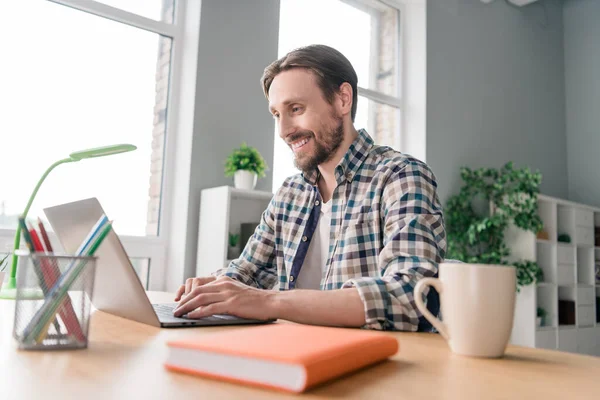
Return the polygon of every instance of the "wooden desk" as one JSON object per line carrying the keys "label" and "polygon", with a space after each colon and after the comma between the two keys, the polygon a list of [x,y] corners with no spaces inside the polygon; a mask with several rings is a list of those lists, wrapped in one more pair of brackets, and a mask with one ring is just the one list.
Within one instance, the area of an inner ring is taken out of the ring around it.
{"label": "wooden desk", "polygon": [[[12,336],[14,302],[0,299],[0,399],[167,399],[268,399],[278,397],[299,398],[293,395],[287,396],[280,393],[169,372],[162,366],[167,354],[165,343],[168,339],[207,334],[240,327],[225,327],[170,329],[160,329],[140,324],[99,312],[93,313],[89,348],[85,350],[45,352],[18,351]],[[443,339],[435,334],[389,333],[400,340],[401,351],[391,360],[313,389],[302,395],[310,398],[421,399],[600,399],[600,358],[544,350],[510,347],[505,358],[497,360],[475,359],[452,355]],[[172,301],[172,295],[164,293],[151,293],[150,298],[156,302]]]}

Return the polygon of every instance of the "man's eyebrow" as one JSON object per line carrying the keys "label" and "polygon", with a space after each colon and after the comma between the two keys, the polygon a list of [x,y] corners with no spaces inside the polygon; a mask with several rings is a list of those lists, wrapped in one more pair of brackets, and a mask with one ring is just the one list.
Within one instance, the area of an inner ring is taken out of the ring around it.
{"label": "man's eyebrow", "polygon": [[[288,106],[287,105],[303,101],[303,98],[301,97],[296,97],[294,98],[286,99],[286,100],[282,102],[283,107],[284,106]],[[275,110],[274,106],[270,104],[269,109],[271,112]]]}

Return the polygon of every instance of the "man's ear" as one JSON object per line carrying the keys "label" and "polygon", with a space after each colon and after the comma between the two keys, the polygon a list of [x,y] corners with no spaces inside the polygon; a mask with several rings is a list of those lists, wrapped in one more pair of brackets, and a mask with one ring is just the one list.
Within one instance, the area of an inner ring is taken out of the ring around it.
{"label": "man's ear", "polygon": [[343,115],[350,114],[352,109],[353,95],[353,91],[352,87],[349,83],[345,82],[340,85],[338,94],[338,98],[339,112]]}

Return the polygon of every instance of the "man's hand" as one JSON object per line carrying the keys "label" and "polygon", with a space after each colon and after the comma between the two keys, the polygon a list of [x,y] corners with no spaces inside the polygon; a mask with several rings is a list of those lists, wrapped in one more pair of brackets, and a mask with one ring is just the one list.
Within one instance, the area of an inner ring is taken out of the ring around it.
{"label": "man's hand", "polygon": [[216,277],[202,277],[198,278],[187,278],[186,283],[179,288],[175,297],[174,301],[179,301],[193,291],[196,287],[201,286],[207,284],[216,280]]}
{"label": "man's hand", "polygon": [[[190,283],[191,291],[187,291],[188,282],[186,281],[185,297],[183,296],[178,307],[174,311],[175,316],[180,317],[186,314],[188,318],[201,318],[216,314],[229,314],[244,318],[263,320],[274,318],[273,306],[275,291],[254,288],[227,277],[217,278],[193,278],[198,280],[197,284],[193,287],[194,282]],[[179,293],[183,290],[180,288],[177,298],[181,297]],[[208,283],[205,279],[211,279]]]}

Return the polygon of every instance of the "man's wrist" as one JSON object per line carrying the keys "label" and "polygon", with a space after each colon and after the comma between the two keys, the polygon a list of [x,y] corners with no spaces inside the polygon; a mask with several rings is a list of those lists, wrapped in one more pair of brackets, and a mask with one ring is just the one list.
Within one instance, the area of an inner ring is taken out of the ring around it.
{"label": "man's wrist", "polygon": [[287,292],[281,291],[264,290],[266,291],[266,305],[268,313],[270,319],[281,319],[283,312],[282,312],[284,300],[283,298]]}

